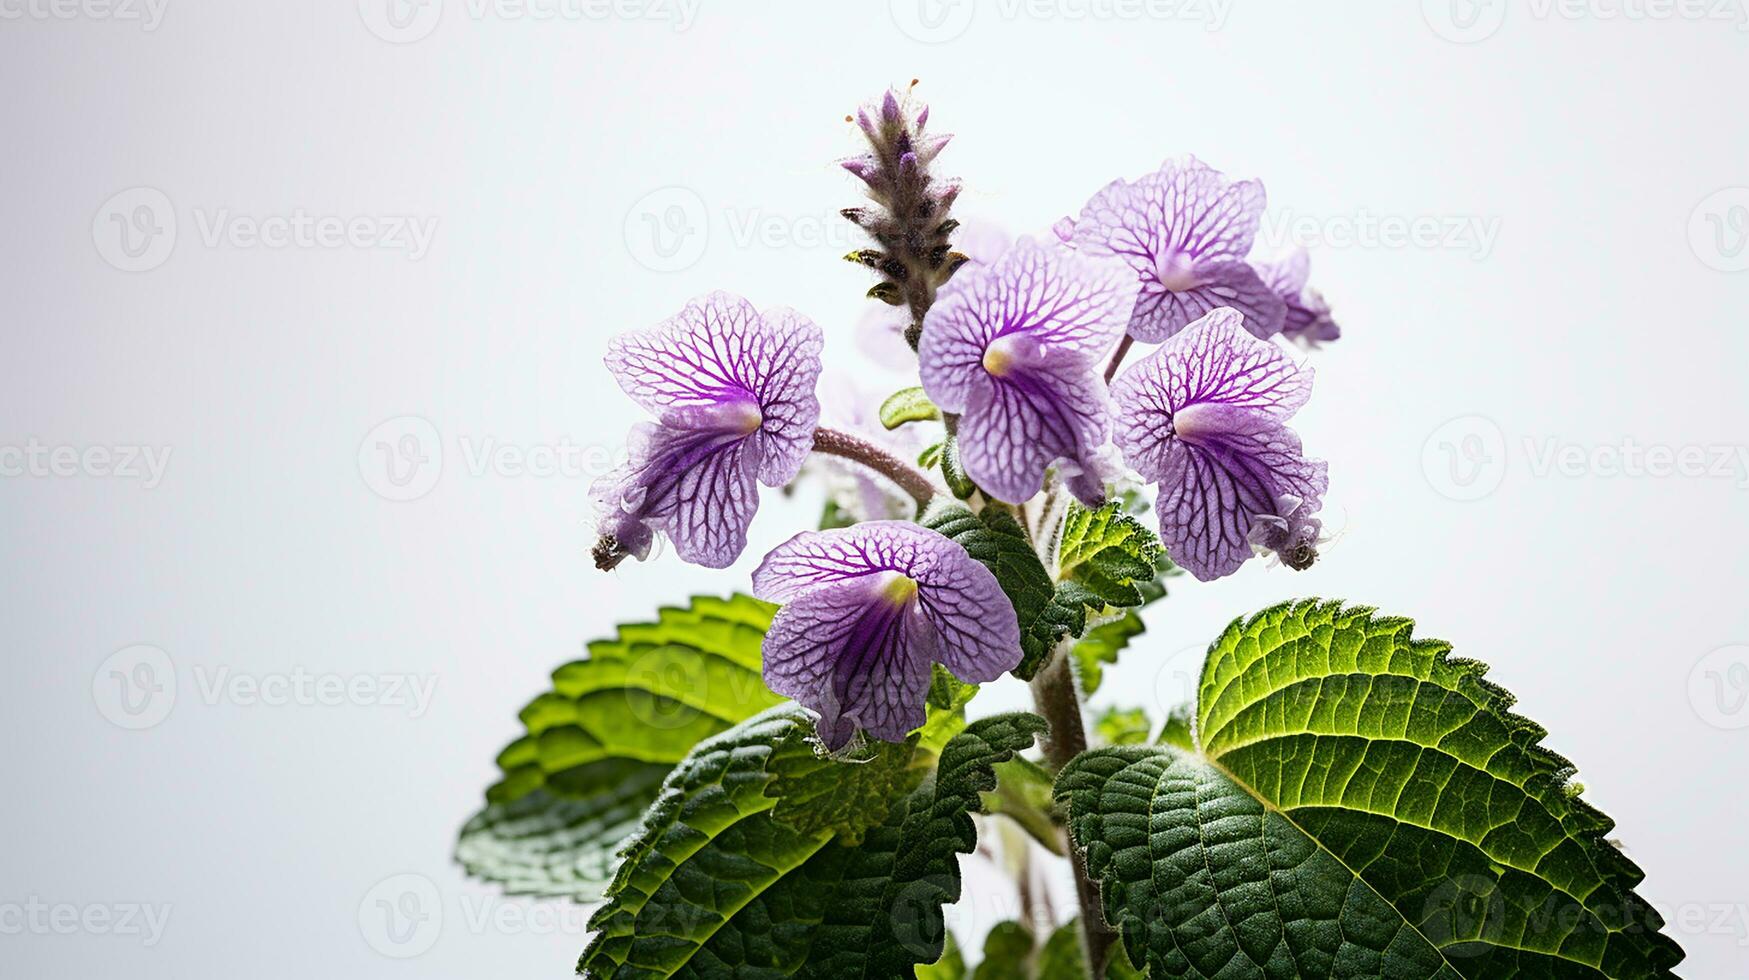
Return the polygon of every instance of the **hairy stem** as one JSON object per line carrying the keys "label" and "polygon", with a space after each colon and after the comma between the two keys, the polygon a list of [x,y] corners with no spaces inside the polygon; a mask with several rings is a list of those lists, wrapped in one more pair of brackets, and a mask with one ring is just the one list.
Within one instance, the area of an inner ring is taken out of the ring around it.
{"label": "hairy stem", "polygon": [[822,426],[816,429],[814,436],[814,451],[847,459],[865,466],[888,478],[913,498],[920,514],[939,493],[937,487],[921,470],[873,443],[854,435]]}
{"label": "hairy stem", "polygon": [[[1054,774],[1087,748],[1086,734],[1066,644],[1030,682],[1037,710],[1051,728],[1044,744],[1045,758]],[[1081,913],[1080,918],[1090,978],[1103,978],[1112,943],[1117,936],[1106,923],[1098,886],[1088,875],[1084,856],[1065,838],[1073,871]]]}
{"label": "hairy stem", "polygon": [[1104,380],[1110,384],[1134,342],[1134,338],[1127,333],[1119,343],[1104,373]]}

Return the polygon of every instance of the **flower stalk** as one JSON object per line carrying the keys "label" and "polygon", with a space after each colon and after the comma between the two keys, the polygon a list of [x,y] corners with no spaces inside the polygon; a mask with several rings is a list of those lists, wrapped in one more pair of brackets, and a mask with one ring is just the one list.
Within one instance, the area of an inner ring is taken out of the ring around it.
{"label": "flower stalk", "polygon": [[[1051,727],[1044,745],[1045,760],[1053,774],[1087,749],[1087,737],[1066,643],[1030,683],[1036,709]],[[1115,932],[1106,924],[1099,888],[1087,872],[1084,854],[1069,842],[1064,828],[1066,849],[1070,857],[1081,914],[1082,937],[1090,978],[1103,978]]]}
{"label": "flower stalk", "polygon": [[815,430],[813,448],[815,452],[840,457],[867,467],[887,478],[909,495],[916,503],[920,515],[940,492],[935,484],[920,470],[874,443],[849,433],[822,426]]}

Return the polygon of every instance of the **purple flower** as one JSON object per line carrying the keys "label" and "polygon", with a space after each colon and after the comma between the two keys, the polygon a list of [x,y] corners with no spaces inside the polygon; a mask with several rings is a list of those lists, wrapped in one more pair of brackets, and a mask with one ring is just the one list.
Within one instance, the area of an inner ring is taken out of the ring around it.
{"label": "purple flower", "polygon": [[648,332],[623,335],[613,340],[605,362],[627,394],[660,419],[632,429],[629,462],[596,482],[591,492],[599,508],[603,541],[596,548],[597,564],[610,567],[627,554],[647,559],[655,532],[668,534],[683,560],[718,569],[732,563],[745,547],[747,528],[758,506],[757,481],[776,488],[793,480],[811,448],[820,410],[815,390],[821,367],[822,333],[814,323],[790,309],[777,309],[761,314],[746,300],[721,291],[690,302],[681,313]]}
{"label": "purple flower", "polygon": [[1129,464],[1146,480],[1160,484],[1157,504],[1162,540],[1173,560],[1204,582],[1232,573],[1258,549],[1276,553],[1288,566],[1302,570],[1314,561],[1321,522],[1315,517],[1327,486],[1327,464],[1304,458],[1299,437],[1284,424],[1309,397],[1313,372],[1293,363],[1278,345],[1246,334],[1237,311],[1221,308],[1193,324],[1117,378],[1112,393],[1119,409],[1115,438]]}
{"label": "purple flower", "polygon": [[923,723],[932,662],[939,662],[962,681],[975,684],[993,680],[1017,666],[1021,658],[1018,618],[992,573],[946,536],[907,521],[876,521],[838,530],[800,533],[768,554],[753,576],[753,590],[761,600],[785,603],[774,619],[763,643],[765,683],[776,693],[790,697],[819,714],[818,734],[833,751],[845,745],[859,727],[878,739],[897,742]]}
{"label": "purple flower", "polygon": [[1244,315],[1245,326],[1260,338],[1278,333],[1285,317],[1285,305],[1246,260],[1265,204],[1265,190],[1258,180],[1233,181],[1192,157],[1167,161],[1160,170],[1131,183],[1117,179],[1090,200],[1074,223],[1073,244],[1085,253],[1118,255],[1134,270],[1142,286],[1127,331],[1139,341],[1153,343],[1163,341],[1214,308],[1232,307]]}
{"label": "purple flower", "polygon": [[[1087,258],[1060,246],[1045,246],[1026,236],[989,265],[968,265],[942,288],[926,318],[919,351],[922,384],[930,398],[945,411],[961,414],[957,435],[964,470],[987,494],[1011,502],[1025,501],[1041,490],[1046,469],[1057,461],[1067,476],[1096,471],[1098,449],[1110,439],[1110,398],[1101,374],[1103,359],[1123,333],[1138,287],[1121,264]],[[1085,479],[1072,484],[1077,493],[1096,504],[1100,493]]]}
{"label": "purple flower", "polygon": [[1340,337],[1340,329],[1331,316],[1331,308],[1318,291],[1309,287],[1309,256],[1304,248],[1298,248],[1274,262],[1256,264],[1256,268],[1263,279],[1286,304],[1286,314],[1282,335],[1311,349]]}

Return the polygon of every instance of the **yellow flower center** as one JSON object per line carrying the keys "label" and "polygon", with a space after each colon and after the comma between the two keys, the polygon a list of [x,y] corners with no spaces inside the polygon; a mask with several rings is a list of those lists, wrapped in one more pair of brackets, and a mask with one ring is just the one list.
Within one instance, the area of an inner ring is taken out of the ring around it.
{"label": "yellow flower center", "polygon": [[1013,334],[994,339],[986,349],[982,361],[982,367],[992,376],[1001,377],[1008,373],[1018,359],[1017,342]]}
{"label": "yellow flower center", "polygon": [[894,572],[880,587],[879,594],[882,598],[895,606],[902,606],[908,603],[918,591],[918,583],[913,579],[900,573]]}

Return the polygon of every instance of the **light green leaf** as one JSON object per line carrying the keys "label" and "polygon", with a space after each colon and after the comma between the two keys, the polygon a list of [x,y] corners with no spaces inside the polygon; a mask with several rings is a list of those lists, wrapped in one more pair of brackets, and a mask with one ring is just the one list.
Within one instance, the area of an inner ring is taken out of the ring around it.
{"label": "light green leaf", "polygon": [[1120,598],[1106,600],[1108,605],[1125,606],[1141,605],[1143,599],[1135,583],[1153,581],[1156,574],[1155,564],[1163,550],[1157,536],[1124,511],[1120,501],[1112,500],[1094,511],[1073,502],[1066,516],[1058,548],[1059,578],[1085,581],[1091,590],[1102,595],[1109,592]]}
{"label": "light green leaf", "polygon": [[1181,705],[1170,712],[1160,735],[1156,740],[1158,744],[1167,745],[1194,752],[1195,746],[1190,707],[1186,705]]}
{"label": "light green leaf", "polygon": [[[1036,969],[1033,975],[1036,980],[1085,980],[1087,973],[1082,931],[1078,918],[1057,928],[1046,941],[1038,956]],[[1143,974],[1131,966],[1119,943],[1111,949],[1105,973],[1106,980],[1141,980]]]}
{"label": "light green leaf", "polygon": [[1094,730],[1104,745],[1125,745],[1146,743],[1153,726],[1144,709],[1138,708],[1123,709],[1112,707],[1106,709],[1095,719]]}
{"label": "light green leaf", "polygon": [[994,766],[998,784],[993,791],[981,794],[984,813],[1004,816],[1012,820],[1031,837],[1052,853],[1063,855],[1065,851],[1060,830],[1053,818],[1052,780],[1050,774],[1035,763],[1023,758],[1018,757]]}
{"label": "light green leaf", "polygon": [[1484,665],[1450,657],[1448,644],[1412,638],[1409,620],[1373,616],[1370,609],[1307,601],[1279,606],[1228,627],[1205,661],[1197,709],[1198,753],[1169,746],[1116,747],[1084,753],[1059,773],[1055,794],[1069,806],[1071,833],[1101,885],[1107,917],[1120,927],[1131,958],[1158,976],[1302,978],[1668,978],[1682,951],[1659,931],[1663,920],[1633,891],[1643,874],[1604,837],[1614,824],[1578,798],[1568,761],[1541,746],[1545,730],[1510,711],[1512,696],[1483,678]]}
{"label": "light green leaf", "polygon": [[760,644],[774,607],[744,596],[697,598],[687,608],[662,608],[655,622],[620,626],[616,639],[590,643],[588,659],[563,666],[554,675],[554,690],[535,699],[520,715],[529,733],[499,754],[504,778],[487,792],[488,805],[465,825],[457,842],[456,858],[472,876],[500,883],[510,892],[596,901],[610,878],[613,853],[642,810],[655,799],[664,776],[698,742],[779,701],[760,681]]}
{"label": "light green leaf", "polygon": [[973,722],[943,747],[937,771],[892,805],[880,825],[868,827],[860,847],[846,846],[831,829],[807,833],[771,818],[778,801],[766,792],[780,770],[812,758],[820,766],[837,766],[842,779],[857,780],[857,766],[814,758],[803,738],[813,723],[801,708],[783,704],[700,744],[669,776],[658,799],[629,841],[606,903],[590,922],[597,933],[578,965],[585,977],[707,977],[745,975],[852,980],[910,976],[915,966],[943,958],[945,933],[941,907],[960,898],[958,856],[974,848],[977,834],[969,815],[978,809],[979,794],[995,786],[992,767],[1031,745],[1045,724],[1032,714],[1002,715]]}
{"label": "light green leaf", "polygon": [[920,386],[901,390],[888,397],[879,408],[879,417],[882,424],[888,430],[896,429],[909,422],[937,420],[941,418],[940,411],[927,396]]}
{"label": "light green leaf", "polygon": [[1030,964],[1035,942],[1032,932],[1018,921],[1004,921],[993,926],[985,939],[982,958],[972,974],[973,980],[1024,980],[1032,975]]}

